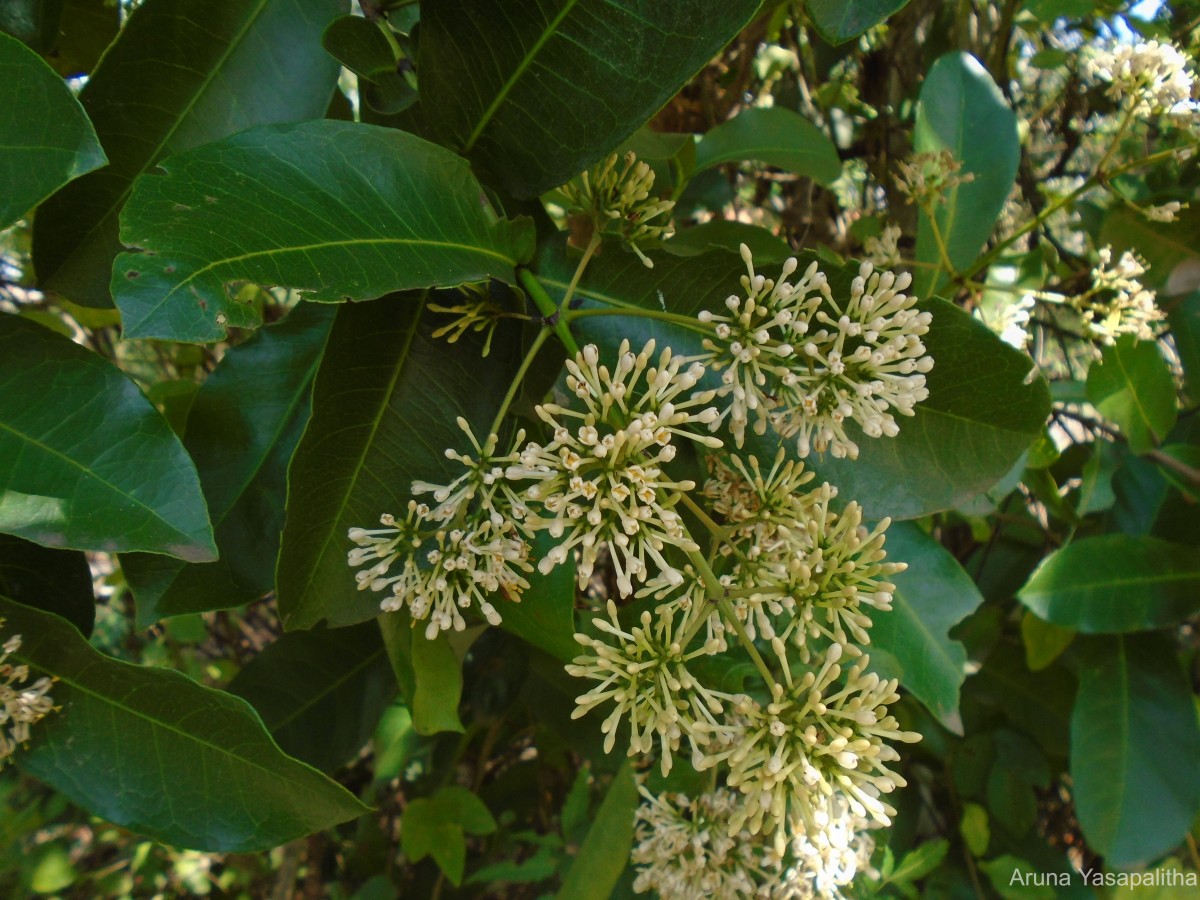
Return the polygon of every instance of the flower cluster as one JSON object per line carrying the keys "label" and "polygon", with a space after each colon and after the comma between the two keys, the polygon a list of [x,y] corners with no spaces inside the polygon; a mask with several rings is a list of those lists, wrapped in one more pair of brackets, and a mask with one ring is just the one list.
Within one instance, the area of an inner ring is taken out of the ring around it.
{"label": "flower cluster", "polygon": [[654,795],[642,787],[643,802],[637,810],[632,861],[641,867],[634,885],[635,891],[655,890],[663,900],[685,900],[705,896],[720,900],[756,897],[801,900],[817,897],[841,897],[840,888],[850,885],[857,873],[868,870],[874,841],[865,826],[839,798],[832,798],[814,813],[812,832],[798,832],[782,851],[765,843],[744,826],[733,825],[745,803],[735,790],[717,789],[693,798],[681,793]]}
{"label": "flower cluster", "polygon": [[1131,334],[1142,340],[1154,340],[1157,326],[1165,317],[1157,305],[1155,292],[1146,288],[1141,280],[1146,271],[1145,267],[1131,252],[1125,251],[1114,266],[1111,248],[1105,246],[1099,250],[1099,264],[1092,271],[1093,287],[1082,295],[1071,298],[1071,304],[1081,317],[1089,337],[1110,345],[1120,334]]}
{"label": "flower cluster", "polygon": [[1116,100],[1128,100],[1132,105],[1132,112],[1143,114],[1174,111],[1191,103],[1195,77],[1189,67],[1187,57],[1171,44],[1151,40],[1132,43],[1120,42],[1094,52],[1088,60],[1087,70],[1093,79],[1107,83],[1107,93]]}
{"label": "flower cluster", "polygon": [[740,447],[748,424],[761,435],[770,423],[784,438],[796,438],[799,456],[828,451],[835,457],[856,458],[860,448],[845,426],[855,421],[867,437],[893,436],[899,432],[894,413],[911,416],[916,404],[928,396],[924,375],[934,366],[920,338],[928,331],[932,315],[916,310],[916,299],[903,293],[912,281],[907,273],[878,272],[866,261],[850,284],[849,296],[838,298],[814,261],[794,283],[788,280],[799,268],[795,257],[785,261],[778,281],[756,273],[749,248],[740,247],[748,272],[741,280],[744,296],[732,295],[726,300],[727,313],[700,312],[699,321],[713,329],[697,359],[722,376],[717,394],[729,402],[722,414]]}
{"label": "flower cluster", "polygon": [[55,710],[49,691],[54,680],[44,676],[26,686],[31,673],[27,665],[16,665],[9,662],[10,657],[19,651],[22,641],[20,635],[12,635],[0,647],[0,767],[12,756],[18,746],[30,741],[30,727]]}
{"label": "flower cluster", "polygon": [[668,238],[675,232],[670,217],[675,201],[661,199],[653,194],[655,175],[648,163],[637,161],[634,152],[629,152],[623,158],[623,165],[618,169],[619,154],[612,154],[591,170],[580,175],[578,179],[560,188],[568,203],[570,214],[587,217],[596,232],[612,229],[625,241],[647,267],[653,267],[653,263],[637,245],[642,242]]}
{"label": "flower cluster", "polygon": [[[891,822],[887,795],[903,784],[893,743],[917,740],[887,710],[897,699],[897,684],[872,673],[865,652],[874,615],[890,609],[895,586],[887,579],[905,566],[885,560],[886,519],[869,528],[857,503],[836,504],[837,492],[780,449],[771,465],[726,450],[713,431],[726,419],[740,442],[752,413],[759,431],[769,424],[809,448],[853,456],[857,451],[842,425],[855,418],[867,435],[895,434],[892,410],[911,415],[930,364],[920,340],[930,321],[902,292],[908,281],[864,265],[841,299],[814,265],[793,285],[796,260],[789,260],[778,283],[755,273],[749,251],[742,248],[748,271],[726,314],[700,318],[711,331],[702,356],[682,357],[650,340],[639,350],[624,341],[610,362],[591,344],[566,363],[566,400],[536,406],[544,440],[529,442],[521,431],[503,453],[495,433],[480,442],[462,419],[471,448],[445,453],[457,475],[443,483],[415,482],[404,518],[384,515],[380,528],[350,530],[359,587],[384,593],[384,610],[407,608],[414,620],[427,620],[426,636],[464,627],[470,609],[495,625],[497,592],[515,601],[529,586],[534,538],[545,548],[535,566],[543,573],[573,562],[582,589],[604,555],[616,577],[616,594],[576,639],[582,650],[566,670],[590,685],[576,700],[575,717],[599,712],[605,748],[657,759],[665,777],[681,759],[714,775],[715,790],[694,800],[647,797],[635,860],[644,865],[637,884],[667,897],[693,896],[700,890],[722,896],[834,897],[866,863],[872,843],[867,829]],[[757,681],[714,682],[714,655],[739,654],[758,674]],[[672,472],[681,446],[705,456],[709,474],[703,486]],[[702,543],[691,533],[697,521],[711,533]]]}
{"label": "flower cluster", "polygon": [[962,162],[956,159],[949,150],[916,154],[908,160],[897,162],[896,182],[900,191],[913,203],[928,211],[945,201],[949,193],[959,186],[974,180],[974,173],[962,173]]}
{"label": "flower cluster", "polygon": [[881,235],[868,237],[864,243],[864,251],[866,259],[871,262],[874,267],[882,269],[892,269],[900,264],[899,240],[902,236],[902,230],[898,225],[888,224],[882,230]]}

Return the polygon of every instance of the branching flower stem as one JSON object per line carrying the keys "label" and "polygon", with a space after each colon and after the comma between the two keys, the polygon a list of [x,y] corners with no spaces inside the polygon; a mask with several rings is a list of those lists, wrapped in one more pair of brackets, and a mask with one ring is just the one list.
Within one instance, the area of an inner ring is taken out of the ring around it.
{"label": "branching flower stem", "polygon": [[530,345],[498,409],[490,428],[489,433],[498,435],[500,426],[512,403],[533,361],[553,329],[547,325],[541,328]]}
{"label": "branching flower stem", "polygon": [[556,334],[570,353],[577,354],[581,351],[579,345],[569,330],[568,323],[559,313],[558,307],[549,296],[537,278],[529,269],[518,269],[518,278],[544,317],[547,324],[552,325]]}
{"label": "branching flower stem", "polygon": [[[774,693],[777,682],[770,669],[766,664],[738,616],[728,596],[726,588],[720,581],[700,551],[695,550],[687,552],[689,559],[700,575],[709,593],[710,598],[715,599],[720,613],[733,628],[740,642],[749,655],[764,681]],[[690,626],[681,643],[685,647],[705,617],[700,615]]]}

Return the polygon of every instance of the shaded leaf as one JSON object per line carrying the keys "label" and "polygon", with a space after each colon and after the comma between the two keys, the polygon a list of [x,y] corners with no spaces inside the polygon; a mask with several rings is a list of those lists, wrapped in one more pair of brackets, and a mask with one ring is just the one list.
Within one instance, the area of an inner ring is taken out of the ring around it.
{"label": "shaded leaf", "polygon": [[874,616],[870,651],[873,667],[885,677],[897,677],[941,722],[954,730],[962,730],[958,718],[959,690],[965,678],[966,650],[960,642],[947,636],[950,629],[977,608],[984,598],[954,557],[913,523],[897,523],[888,528],[885,546],[889,560],[908,562],[908,569],[891,577],[896,586],[892,611]]}
{"label": "shaded leaf", "polygon": [[371,736],[396,692],[396,683],[377,627],[371,622],[348,628],[285,633],[251,660],[228,685],[229,692],[248,701],[255,708],[275,740],[286,753],[328,773],[354,758]]}
{"label": "shaded leaf", "polygon": [[[526,575],[531,586],[523,592],[519,603],[505,603],[502,607],[502,627],[562,661],[569,661],[577,654],[579,645],[574,641],[575,561],[571,559],[565,563],[555,566],[548,575],[536,570]],[[541,559],[555,541],[543,532],[535,540],[531,553],[531,559]]]}
{"label": "shaded leaf", "polygon": [[412,709],[413,728],[420,734],[429,735],[444,731],[463,732],[464,728],[457,714],[463,688],[462,664],[451,645],[449,635],[443,631],[432,639],[426,637],[424,623],[414,623],[410,629],[411,645],[410,657],[414,678]]}
{"label": "shaded leaf", "polygon": [[[1014,183],[1020,155],[1020,144],[1015,116],[989,74],[974,56],[957,51],[940,57],[930,69],[922,86],[914,134],[915,153],[948,151],[962,164],[961,175],[973,175],[973,180],[949,190],[936,211],[936,221],[950,261],[957,271],[965,269],[976,259],[991,233]],[[916,256],[919,261],[937,264],[940,257],[929,218],[922,213],[919,220]],[[948,276],[934,269],[919,269],[914,277],[914,292],[922,298],[933,294]]]}
{"label": "shaded leaf", "polygon": [[936,868],[944,858],[948,849],[948,842],[942,839],[927,842],[906,854],[886,880],[886,883],[905,884],[911,883],[923,877]]}
{"label": "shaded leaf", "polygon": [[1103,349],[1100,360],[1089,367],[1087,379],[1088,399],[1100,413],[1118,425],[1134,453],[1144,453],[1161,443],[1176,422],[1177,408],[1174,383],[1169,367],[1154,341],[1137,341],[1132,335],[1123,335],[1114,344]]}
{"label": "shaded leaf", "polygon": [[312,381],[333,319],[334,309],[304,303],[279,324],[268,327],[227,352],[195,396],[187,421],[184,445],[196,464],[213,523],[220,557],[216,562],[189,565],[162,557],[140,554],[123,555],[122,566],[137,603],[137,622],[142,627],[167,616],[237,606],[256,600],[273,589],[276,559],[283,525],[287,465],[307,421]]}
{"label": "shaded leaf", "polygon": [[908,0],[807,0],[805,7],[817,29],[825,40],[834,45],[845,43],[867,31],[907,5]]}
{"label": "shaded leaf", "polygon": [[794,252],[786,241],[764,228],[732,220],[714,219],[701,224],[690,226],[679,231],[670,239],[662,243],[661,250],[679,256],[695,256],[705,252],[735,248],[744,243],[749,247],[757,262],[780,264]]}
{"label": "shaded leaf", "polygon": [[224,338],[227,326],[254,327],[260,319],[254,307],[235,301],[230,288],[245,282],[289,287],[316,301],[371,300],[393,291],[487,280],[489,276],[514,280],[514,266],[533,253],[534,231],[530,220],[497,220],[464,159],[406,132],[348,122],[324,121],[255,129],[175,157],[162,164],[166,174],[141,177],[121,217],[121,240],[143,251],[121,254],[113,271],[113,294],[122,313],[125,336],[208,342]]}
{"label": "shaded leaf", "polygon": [[13,37],[0,32],[0,107],[6,112],[0,120],[0,183],[5,187],[0,194],[0,229],[6,228],[67,182],[104,165],[107,159],[90,121],[66,83],[32,50]]}
{"label": "shaded leaf", "polygon": [[146,0],[129,17],[118,39],[90,77],[79,97],[98,133],[111,164],[107,168],[75,183],[42,208],[34,227],[34,261],[41,285],[88,306],[111,306],[109,286],[114,258],[119,251],[118,216],[134,180],[162,158],[257,125],[322,117],[337,80],[338,66],[320,47],[320,35],[327,22],[347,7],[346,0],[225,0],[217,5],[205,0]]}
{"label": "shaded leaf", "polygon": [[[0,315],[0,530],[49,546],[115,552],[134,550],[164,553],[193,561],[213,560],[217,556],[211,529],[194,466],[170,428],[132,382],[107,360],[36,324],[14,315]],[[31,397],[46,398],[45,402],[29,403]]]}
{"label": "shaded leaf", "polygon": [[727,162],[756,161],[800,175],[809,177],[827,187],[841,175],[841,163],[836,148],[828,136],[801,115],[783,107],[747,109],[706,133],[698,145],[696,153],[696,172]]}
{"label": "shaded leaf", "polygon": [[1109,633],[1148,630],[1176,624],[1200,610],[1200,549],[1145,536],[1138,537],[1122,534],[1110,534],[1076,540],[1046,558],[1018,594],[1022,603],[1044,620],[1085,633]]}
{"label": "shaded leaf", "polygon": [[85,555],[81,552],[48,548],[10,535],[0,534],[0,594],[16,602],[58,615],[70,622],[86,637],[91,635],[95,617],[95,600],[90,569]]}
{"label": "shaded leaf", "polygon": [[489,834],[496,830],[496,823],[485,805],[475,794],[464,788],[452,785],[442,788],[430,798],[420,798],[407,805],[403,818],[401,835],[403,851],[414,862],[431,854],[448,879],[455,885],[461,884],[465,861],[465,845],[464,834],[480,835]]}
{"label": "shaded leaf", "polygon": [[[379,615],[380,594],[358,590],[346,555],[351,546],[346,534],[350,527],[372,527],[383,513],[404,514],[414,478],[438,483],[459,465],[444,457],[446,447],[464,448],[468,441],[455,423],[455,416],[465,416],[479,436],[485,432],[517,368],[517,329],[499,328],[486,361],[480,359],[481,343],[477,335],[466,335],[452,346],[428,337],[443,321],[414,299],[390,297],[370,303],[346,305],[339,308],[314,385],[313,412],[289,469],[287,514],[277,571],[279,612],[287,629],[305,629],[326,618],[331,626],[354,624]],[[507,605],[497,606],[503,617]]]}
{"label": "shaded leaf", "polygon": [[1076,810],[1086,840],[1114,866],[1126,866],[1152,860],[1179,844],[1200,810],[1200,772],[1194,763],[1200,756],[1200,729],[1191,689],[1172,641],[1161,635],[1081,639],[1080,686],[1071,721],[1071,773]]}
{"label": "shaded leaf", "polygon": [[1054,662],[1072,642],[1076,631],[1046,621],[1028,610],[1021,620],[1021,632],[1026,654],[1026,660],[1029,670],[1035,672],[1045,668]]}
{"label": "shaded leaf", "polygon": [[77,630],[63,619],[0,598],[0,611],[8,628],[24,637],[16,659],[57,680],[52,695],[62,709],[37,725],[29,749],[19,753],[20,766],[92,813],[121,826],[178,847],[218,852],[256,852],[347,820],[368,811],[351,794],[310,767],[283,754],[275,744],[250,706],[239,698],[199,685],[172,669],[141,667],[109,658],[90,647]]}
{"label": "shaded leaf", "polygon": [[634,816],[639,797],[630,760],[626,760],[618,770],[566,876],[557,896],[563,900],[607,900],[618,879],[627,866],[634,835]]}
{"label": "shaded leaf", "polygon": [[482,174],[518,197],[531,197],[565,183],[603,157],[647,121],[749,21],[759,8],[759,0],[735,0],[715,5],[697,0],[664,3],[647,0],[513,0],[499,5],[490,0],[445,0],[421,10],[419,57],[421,103],[442,143],[470,157]]}

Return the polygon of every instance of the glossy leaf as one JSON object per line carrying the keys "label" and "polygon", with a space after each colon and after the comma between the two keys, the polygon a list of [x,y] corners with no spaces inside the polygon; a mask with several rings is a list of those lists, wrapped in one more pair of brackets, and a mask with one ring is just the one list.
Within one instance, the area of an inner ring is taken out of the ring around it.
{"label": "glossy leaf", "polygon": [[1044,620],[1085,633],[1112,633],[1155,629],[1176,624],[1200,610],[1200,549],[1149,537],[1112,534],[1079,539],[1047,557],[1019,593],[1020,601]]}
{"label": "glossy leaf", "polygon": [[57,680],[52,695],[62,709],[36,726],[29,748],[19,753],[20,766],[92,813],[121,826],[178,847],[220,852],[256,852],[340,823],[368,811],[351,794],[310,767],[283,754],[275,744],[250,706],[242,699],[199,685],[171,669],[141,667],[109,658],[90,647],[77,630],[63,619],[0,598],[0,615],[6,619],[6,631],[22,634],[23,642],[16,659]]}
{"label": "glossy leaf", "polygon": [[446,320],[425,310],[419,299],[390,297],[370,303],[340,307],[314,385],[313,412],[289,469],[287,514],[277,571],[279,612],[287,629],[304,629],[326,619],[333,626],[353,624],[379,615],[380,594],[359,590],[347,561],[349,527],[372,527],[383,513],[403,514],[414,478],[436,483],[454,469],[443,450],[468,446],[466,438],[454,422],[462,414],[479,434],[485,433],[517,366],[517,329],[499,329],[487,359],[481,359],[481,341],[471,333],[451,346],[428,335]]}
{"label": "glossy leaf", "polygon": [[[936,212],[936,223],[954,269],[965,270],[978,256],[993,230],[1013,185],[1021,153],[1016,118],[994,81],[977,59],[968,54],[956,52],[940,57],[932,66],[922,85],[914,135],[915,153],[949,151],[962,165],[961,174],[974,176],[971,181],[949,190]],[[940,257],[930,220],[922,213],[918,227],[917,260],[938,264]],[[916,296],[931,296],[948,276],[933,269],[918,269],[913,279]]]}
{"label": "glossy leaf", "polygon": [[532,197],[565,183],[603,157],[640,127],[740,30],[758,10],[759,0],[733,0],[715,5],[696,0],[663,3],[650,0],[510,0],[502,5],[486,0],[444,0],[421,10],[419,57],[421,104],[442,143],[470,157],[483,175],[517,197]]}
{"label": "glossy leaf", "polygon": [[229,692],[251,703],[278,744],[288,754],[326,772],[332,772],[355,757],[370,738],[395,694],[396,684],[380,635],[374,622],[342,629],[322,629],[284,634],[253,658],[228,685]]}
{"label": "glossy leaf", "polygon": [[825,40],[834,45],[845,43],[867,31],[907,5],[908,0],[807,0],[805,8],[817,29]]}
{"label": "glossy leaf", "polygon": [[290,287],[315,301],[371,300],[391,291],[483,281],[492,276],[513,281],[515,265],[532,254],[534,235],[530,221],[497,220],[464,160],[436,145],[395,129],[344,122],[324,121],[252,130],[165,161],[166,176],[150,175],[139,180],[122,216],[121,236],[125,243],[142,251],[122,254],[114,265],[113,294],[122,313],[125,336],[198,341],[221,340],[228,326],[254,327],[259,319],[253,307],[237,302],[230,290],[243,282]]}
{"label": "glossy leaf", "polygon": [[95,617],[95,600],[90,569],[85,555],[81,552],[49,548],[9,535],[0,534],[0,594],[16,602],[58,615],[70,622],[86,637],[91,635]]}
{"label": "glossy leaf", "polygon": [[217,554],[194,466],[170,428],[132,382],[107,360],[24,318],[0,314],[0,530],[47,546],[115,552],[137,550],[168,554],[193,561],[213,560]]}
{"label": "glossy leaf", "polygon": [[1086,839],[1112,866],[1126,866],[1151,861],[1180,843],[1200,810],[1200,771],[1194,763],[1200,756],[1200,733],[1191,688],[1179,662],[1174,642],[1159,634],[1131,637],[1093,638],[1085,643],[1080,672],[1080,687],[1071,720],[1071,773],[1076,811]]}
{"label": "glossy leaf", "polygon": [[[501,627],[564,662],[573,659],[579,651],[579,646],[574,640],[575,565],[573,559],[553,568],[549,574],[543,574],[536,569],[526,576],[531,586],[524,591],[520,602],[503,604]],[[541,559],[553,543],[544,533],[535,540],[531,554],[532,559]]]}
{"label": "glossy leaf", "polygon": [[228,351],[197,393],[189,414],[184,445],[196,464],[213,522],[220,558],[215,562],[189,565],[163,557],[132,553],[122,557],[122,566],[136,600],[138,624],[144,626],[166,616],[237,606],[256,600],[273,589],[275,565],[283,523],[287,465],[307,421],[312,382],[333,318],[333,308],[304,303],[278,324],[265,329]]}
{"label": "glossy leaf", "polygon": [[1134,453],[1145,453],[1162,442],[1176,421],[1177,407],[1174,382],[1167,364],[1154,341],[1137,341],[1132,335],[1125,335],[1102,351],[1101,360],[1089,367],[1087,379],[1088,399],[1100,413],[1118,425]]}
{"label": "glossy leaf", "polygon": [[[1184,208],[1178,213],[1175,222],[1153,222],[1140,212],[1123,204],[1115,204],[1105,215],[1099,238],[1100,244],[1110,244],[1116,256],[1129,249],[1146,263],[1147,273],[1140,279],[1148,286],[1158,291],[1165,298],[1174,298],[1200,289],[1200,209],[1193,205]],[[1160,306],[1170,311],[1176,303],[1160,301]]]}
{"label": "glossy leaf", "polygon": [[338,77],[338,65],[320,47],[320,34],[331,18],[346,10],[346,0],[225,0],[217,5],[205,0],[146,0],[131,14],[118,39],[89,78],[79,98],[96,128],[111,164],[105,169],[75,183],[44,206],[35,222],[34,261],[41,285],[88,306],[111,306],[109,286],[114,258],[119,251],[118,216],[135,179],[163,158],[257,125],[317,118],[324,114]]}
{"label": "glossy leaf", "polygon": [[67,182],[104,165],[107,160],[91,123],[66,83],[32,50],[13,37],[0,32],[0,106],[5,112],[0,124],[0,229],[6,228]]}
{"label": "glossy leaf", "polygon": [[869,651],[873,668],[885,677],[895,677],[941,721],[953,730],[962,730],[958,720],[959,690],[965,678],[966,650],[960,642],[949,637],[948,632],[982,603],[984,597],[952,555],[912,523],[897,523],[888,528],[885,546],[888,560],[907,562],[908,569],[891,577],[896,586],[892,612],[875,615]]}
{"label": "glossy leaf", "polygon": [[627,759],[618,770],[566,876],[557,896],[562,900],[605,900],[611,896],[613,888],[628,862],[634,834],[634,816],[639,797],[631,763]]}
{"label": "glossy leaf", "polygon": [[[1030,358],[1008,346],[967,313],[943,301],[931,300],[920,305],[934,315],[930,332],[924,339],[935,364],[927,379],[930,397],[916,407],[916,415],[899,420],[900,434],[892,439],[857,439],[861,449],[858,461],[809,457],[807,465],[842,490],[843,497],[861,502],[870,517],[913,518],[960,505],[985,491],[1006,475],[1041,431],[1050,407],[1046,382],[1032,373]],[[720,310],[727,295],[740,290],[738,279],[746,270],[738,254],[711,252],[685,260],[657,254],[654,269],[646,269],[635,257],[610,247],[587,268],[579,292],[586,305],[629,306],[694,316],[701,309]],[[572,326],[581,340],[597,342],[612,353],[624,337],[638,343],[652,336],[679,353],[700,353],[700,334],[666,322],[618,316],[599,316],[579,319]],[[574,267],[556,248],[544,254],[539,276],[553,295],[562,296]],[[765,460],[775,455],[775,438],[747,435],[747,449]],[[836,295],[849,293],[850,274],[822,263]],[[777,270],[770,266],[758,267],[769,276]]]}
{"label": "glossy leaf", "polygon": [[701,140],[696,151],[696,172],[727,162],[756,161],[810,178],[827,187],[841,175],[841,163],[836,148],[827,135],[801,115],[783,107],[747,109],[706,133]]}

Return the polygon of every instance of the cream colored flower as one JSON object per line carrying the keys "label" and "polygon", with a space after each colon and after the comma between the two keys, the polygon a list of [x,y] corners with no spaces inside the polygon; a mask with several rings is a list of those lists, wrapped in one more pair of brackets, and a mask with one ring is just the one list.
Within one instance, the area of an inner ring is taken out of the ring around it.
{"label": "cream colored flower", "polygon": [[[0,768],[13,755],[19,745],[27,744],[31,737],[31,727],[55,710],[49,691],[55,680],[46,676],[39,678],[31,684],[26,684],[30,677],[29,665],[10,663],[10,658],[20,650],[22,640],[20,635],[11,635],[0,647]],[[0,627],[5,620],[0,619]]]}

